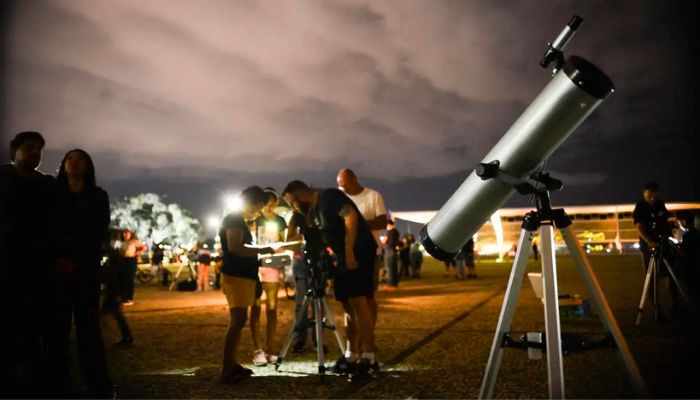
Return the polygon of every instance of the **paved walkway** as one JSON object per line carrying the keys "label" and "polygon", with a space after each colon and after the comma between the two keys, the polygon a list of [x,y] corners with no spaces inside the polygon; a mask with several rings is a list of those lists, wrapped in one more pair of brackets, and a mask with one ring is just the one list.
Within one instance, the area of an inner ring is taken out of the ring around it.
{"label": "paved walkway", "polygon": [[[278,372],[271,366],[256,368],[252,378],[234,385],[216,383],[228,315],[223,295],[216,291],[201,293],[166,292],[154,284],[137,285],[135,305],[125,308],[137,342],[131,349],[108,348],[108,358],[113,379],[119,384],[122,397],[151,398],[472,398],[477,397],[511,265],[485,261],[477,264],[479,280],[457,281],[452,277],[443,277],[443,264],[430,260],[424,268],[423,279],[403,281],[397,292],[379,292],[380,315],[377,326],[378,355],[383,371],[381,378],[362,384],[353,384],[330,374],[321,382],[316,374],[315,352],[311,348],[303,355],[290,354]],[[684,396],[698,397],[700,392],[681,379],[680,355],[684,353],[683,324],[677,321],[656,324],[648,316],[641,327],[634,326],[634,318],[643,278],[638,256],[599,256],[590,258],[653,396],[660,397]],[[564,357],[567,397],[608,398],[634,397],[616,350],[605,349],[571,355]],[[547,398],[547,374],[545,361],[529,360],[525,351],[509,349],[505,352],[495,397],[505,398]],[[513,332],[544,330],[541,304],[526,281],[513,325]],[[560,293],[576,293],[587,297],[583,286],[567,258],[562,258],[559,265]],[[293,301],[280,298],[277,342],[280,346],[292,319]],[[564,323],[563,329],[601,336],[600,324],[595,318]],[[241,354],[244,362],[250,363],[253,351],[247,327],[242,342]],[[115,323],[107,318],[103,321],[107,343],[118,340]],[[326,336],[329,347],[328,365],[340,355],[330,334]],[[341,308],[331,300],[338,320]],[[529,269],[539,269],[539,265],[531,261]]]}

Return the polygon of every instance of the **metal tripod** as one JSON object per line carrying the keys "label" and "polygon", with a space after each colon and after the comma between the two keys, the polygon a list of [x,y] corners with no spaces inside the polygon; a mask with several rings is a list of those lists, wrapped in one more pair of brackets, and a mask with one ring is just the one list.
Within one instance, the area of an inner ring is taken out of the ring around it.
{"label": "metal tripod", "polygon": [[645,281],[637,314],[636,325],[641,325],[642,315],[651,289],[652,293],[652,305],[654,309],[654,317],[657,322],[659,318],[659,311],[661,306],[658,300],[658,279],[660,272],[660,267],[663,263],[666,269],[687,305],[688,299],[665,254],[666,248],[671,244],[663,243],[650,250],[650,258],[646,274]]}
{"label": "metal tripod", "polygon": [[540,232],[545,321],[549,398],[565,398],[560,320],[559,313],[556,261],[554,247],[554,225],[559,230],[578,271],[582,276],[604,326],[610,333],[615,343],[631,381],[638,395],[643,397],[646,392],[642,377],[599,284],[571,226],[571,221],[563,209],[551,209],[548,190],[536,190],[532,188],[537,200],[537,210],[527,214],[523,222],[516,255],[510,277],[480,391],[479,398],[492,398],[504,348],[510,332],[513,316],[524,277],[534,235],[537,230]]}
{"label": "metal tripod", "polygon": [[304,317],[307,311],[307,305],[311,302],[313,311],[313,317],[307,321],[313,324],[315,328],[318,370],[319,378],[323,379],[326,369],[325,364],[324,341],[324,328],[333,331],[341,354],[345,354],[345,349],[343,341],[335,325],[333,312],[327,301],[325,294],[325,280],[316,268],[310,268],[311,274],[311,286],[307,291],[301,307],[297,313],[284,342],[275,365],[275,371],[282,364],[288,352],[295,333],[301,331],[302,329],[306,332]]}

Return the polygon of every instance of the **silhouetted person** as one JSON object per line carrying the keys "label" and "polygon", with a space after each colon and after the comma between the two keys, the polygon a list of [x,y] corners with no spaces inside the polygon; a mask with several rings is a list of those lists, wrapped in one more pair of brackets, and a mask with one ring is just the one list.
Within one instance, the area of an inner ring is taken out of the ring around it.
{"label": "silhouetted person", "polygon": [[167,287],[168,283],[166,283],[166,269],[163,267],[164,253],[162,246],[162,243],[157,243],[152,246],[151,265],[152,269],[155,268],[160,277],[162,286]]}
{"label": "silhouetted person", "polygon": [[537,244],[533,242],[532,247],[532,251],[535,262],[536,261],[538,260],[538,248]]}
{"label": "silhouetted person", "polygon": [[123,240],[120,247],[122,264],[121,267],[123,270],[120,276],[123,280],[121,284],[124,291],[122,294],[122,300],[124,305],[132,305],[133,303],[135,284],[135,278],[138,264],[138,260],[140,256],[147,248],[145,244],[140,241],[130,229],[124,229],[123,234]]}
{"label": "silhouetted person", "polygon": [[633,212],[633,216],[634,222],[638,230],[640,239],[639,243],[643,258],[644,268],[648,268],[650,257],[650,250],[663,243],[664,239],[671,236],[671,230],[668,223],[669,213],[660,197],[660,192],[658,184],[654,182],[650,182],[645,185],[643,192],[643,199],[637,203]]}
{"label": "silhouetted person", "polygon": [[400,240],[400,234],[393,220],[388,220],[386,228],[386,235],[384,238],[384,259],[385,267],[388,271],[389,277],[389,281],[386,289],[393,290],[398,288],[400,278],[398,268],[398,261],[399,257],[398,252]]}
{"label": "silhouetted person", "polygon": [[[658,183],[650,182],[645,185],[643,192],[643,199],[637,203],[633,212],[633,218],[638,230],[640,239],[639,244],[643,259],[645,273],[649,265],[652,251],[657,250],[662,246],[664,246],[663,257],[668,260],[669,264],[673,265],[672,254],[667,242],[672,233],[668,220],[670,215],[661,198]],[[678,312],[677,289],[675,284],[670,284],[668,273],[663,262],[659,260],[658,269],[658,281],[663,282],[661,287],[668,287],[671,299],[672,312]],[[651,280],[649,292],[653,294],[655,281]]]}
{"label": "silhouetted person", "polygon": [[399,244],[398,249],[400,264],[400,270],[399,275],[402,277],[410,277],[410,248],[413,241],[410,234],[404,234],[401,238]]}
{"label": "silhouetted person", "polygon": [[456,261],[454,257],[453,257],[443,261],[445,268],[445,272],[442,277],[449,277],[450,273],[450,266],[454,267],[455,269],[457,268],[456,263]]}
{"label": "silhouetted person", "polygon": [[420,243],[416,242],[412,235],[411,236],[412,241],[410,252],[410,261],[412,269],[412,276],[415,278],[419,278],[423,260],[423,256]]}
{"label": "silhouetted person", "polygon": [[123,297],[124,289],[123,284],[125,280],[123,276],[126,272],[123,266],[123,258],[121,250],[121,244],[124,239],[122,229],[115,229],[110,231],[110,239],[106,246],[106,252],[108,257],[108,261],[105,267],[109,272],[105,277],[105,294],[102,307],[104,311],[114,316],[121,334],[121,339],[114,344],[119,347],[128,347],[132,345],[134,341],[131,330],[123,313]]}
{"label": "silhouetted person", "polygon": [[465,278],[464,272],[466,266],[466,279],[476,279],[477,277],[474,260],[474,241],[472,237],[467,242],[462,248],[455,258],[457,265],[457,279],[461,280]]}
{"label": "silhouetted person", "polygon": [[75,149],[67,153],[61,163],[57,178],[58,205],[57,209],[59,234],[58,238],[57,287],[51,303],[53,310],[51,321],[52,351],[57,365],[51,376],[57,376],[58,384],[55,390],[69,395],[70,332],[73,320],[75,321],[79,364],[82,376],[91,398],[113,397],[113,387],[108,376],[105,351],[99,316],[100,284],[100,262],[103,254],[102,245],[107,238],[110,219],[108,194],[96,185],[94,164],[90,156],[83,150]]}
{"label": "silhouetted person", "polygon": [[40,367],[44,365],[44,348],[40,345],[42,336],[46,333],[47,292],[50,278],[55,275],[55,225],[54,218],[55,182],[53,178],[38,171],[45,141],[39,132],[20,132],[10,143],[10,156],[13,164],[0,167],[0,257],[2,257],[3,277],[8,284],[0,291],[4,308],[0,344],[0,397],[43,397],[48,394],[42,392],[47,386],[42,384]]}

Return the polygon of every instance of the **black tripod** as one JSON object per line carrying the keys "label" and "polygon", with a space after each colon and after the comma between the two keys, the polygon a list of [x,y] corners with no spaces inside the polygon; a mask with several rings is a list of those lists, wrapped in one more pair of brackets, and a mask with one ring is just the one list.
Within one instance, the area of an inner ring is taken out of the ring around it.
{"label": "black tripod", "polygon": [[661,265],[665,266],[668,273],[672,279],[684,301],[688,304],[688,299],[668,260],[667,253],[670,249],[671,244],[664,238],[661,244],[650,250],[650,257],[646,272],[646,276],[637,315],[636,324],[640,326],[643,312],[651,289],[652,305],[654,309],[654,317],[657,322],[659,319],[659,311],[661,307],[658,297],[658,280],[661,270]]}
{"label": "black tripod", "polygon": [[[308,304],[312,303],[313,317],[307,321],[315,326],[316,345],[317,351],[318,373],[321,380],[325,375],[324,328],[334,332],[341,354],[345,353],[343,341],[335,325],[332,309],[328,304],[325,293],[326,277],[324,272],[327,266],[325,264],[329,262],[327,254],[310,250],[304,250],[305,262],[309,266],[310,276],[310,287],[307,291],[301,307],[295,317],[294,321],[289,330],[280,352],[274,370],[278,370],[289,350],[295,332],[306,331],[306,325],[305,316]],[[319,255],[317,259],[308,256],[311,255]]]}

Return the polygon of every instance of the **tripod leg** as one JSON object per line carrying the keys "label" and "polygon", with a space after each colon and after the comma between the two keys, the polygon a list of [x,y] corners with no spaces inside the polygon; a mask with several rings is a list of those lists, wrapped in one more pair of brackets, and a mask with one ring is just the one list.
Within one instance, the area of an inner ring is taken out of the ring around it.
{"label": "tripod leg", "polygon": [[647,270],[641,298],[637,314],[636,325],[640,325],[641,323],[642,316],[647,299],[653,272],[653,264],[654,260],[650,258],[650,260]]}
{"label": "tripod leg", "polygon": [[275,367],[277,369],[281,365],[289,350],[295,332],[299,327],[303,320],[303,316],[306,312],[306,308],[310,297],[306,296],[303,301],[301,307],[290,327],[284,342],[281,348]]}
{"label": "tripod leg", "polygon": [[[605,327],[613,337],[620,355],[625,366],[630,380],[637,394],[641,398],[647,398],[648,396],[645,385],[640,372],[608,303],[597,279],[583,250],[576,239],[576,236],[571,226],[561,229],[562,235],[567,246],[569,252],[587,287],[588,291],[592,297],[597,308],[598,313]],[[643,301],[648,291],[648,284],[651,277],[652,265],[650,263],[645,284],[645,289],[643,293]],[[640,308],[643,308],[643,302]]]}
{"label": "tripod leg", "polygon": [[689,302],[686,294],[684,290],[672,269],[670,264],[668,260],[664,257],[662,260],[675,284],[684,300],[686,304]]}
{"label": "tripod leg", "polygon": [[320,298],[314,298],[315,325],[317,342],[317,348],[318,370],[319,376],[323,377],[325,373],[325,356],[323,346],[324,342],[323,321],[323,312],[322,303]]}
{"label": "tripod leg", "polygon": [[658,259],[652,255],[653,260],[654,258],[653,266],[653,270],[652,283],[653,281],[652,290],[652,298],[654,309],[654,318],[658,323],[660,306],[658,296]]}
{"label": "tripod leg", "polygon": [[549,397],[556,399],[563,399],[565,395],[563,369],[563,357],[561,345],[561,334],[558,295],[556,261],[554,247],[554,234],[552,225],[542,225],[540,228],[540,234],[542,249],[542,269],[545,316],[546,349],[548,369]]}
{"label": "tripod leg", "polygon": [[336,326],[335,321],[334,315],[332,309],[329,305],[325,296],[322,301],[325,312],[327,322],[327,326],[334,331],[335,336],[341,355],[345,353],[345,348],[344,341],[341,336]]}
{"label": "tripod leg", "polygon": [[479,399],[492,398],[494,391],[503,352],[502,346],[504,335],[509,332],[517,303],[531,249],[534,232],[522,229],[513,266],[511,272],[499,319],[482,383],[479,395]]}

